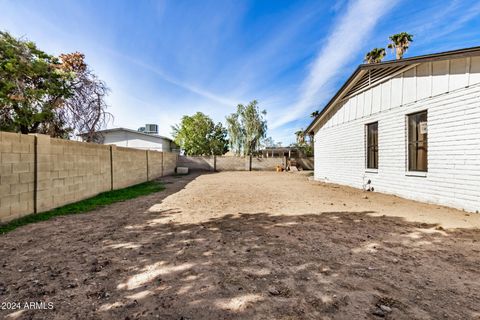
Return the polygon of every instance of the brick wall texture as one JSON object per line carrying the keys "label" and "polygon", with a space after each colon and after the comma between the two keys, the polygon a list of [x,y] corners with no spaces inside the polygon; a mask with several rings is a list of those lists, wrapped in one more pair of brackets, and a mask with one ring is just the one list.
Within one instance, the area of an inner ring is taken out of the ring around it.
{"label": "brick wall texture", "polygon": [[161,152],[87,143],[58,139],[54,139],[44,135],[25,135],[13,133],[0,132],[0,223],[33,213],[47,211],[57,207],[91,197],[99,193],[114,189],[118,189],[133,185],[174,173],[176,165],[177,154],[166,152]]}

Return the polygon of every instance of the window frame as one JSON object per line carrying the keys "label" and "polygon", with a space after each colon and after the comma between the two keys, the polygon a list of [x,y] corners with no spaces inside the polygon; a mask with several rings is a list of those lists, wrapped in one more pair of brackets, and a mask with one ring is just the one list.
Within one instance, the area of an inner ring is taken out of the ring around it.
{"label": "window frame", "polygon": [[[428,170],[428,113],[428,109],[423,109],[425,110],[416,111],[405,115],[406,123],[406,175],[409,176],[426,177]],[[410,120],[412,116],[418,115],[423,113],[427,114],[426,115],[426,121],[427,125],[426,138],[425,140],[420,140],[410,141]],[[411,154],[411,145],[414,145],[418,153],[419,145],[420,143],[424,146],[426,154],[425,162],[425,170],[418,170],[418,162],[415,169],[410,168],[411,158],[410,160]]]}
{"label": "window frame", "polygon": [[[378,120],[373,122],[367,123],[365,125],[365,171],[374,173],[378,172],[379,164],[379,124]],[[376,124],[376,139],[374,139],[375,143],[370,145],[370,127]],[[374,162],[376,166],[370,167],[370,151],[372,147],[374,149],[373,153],[375,158]]]}

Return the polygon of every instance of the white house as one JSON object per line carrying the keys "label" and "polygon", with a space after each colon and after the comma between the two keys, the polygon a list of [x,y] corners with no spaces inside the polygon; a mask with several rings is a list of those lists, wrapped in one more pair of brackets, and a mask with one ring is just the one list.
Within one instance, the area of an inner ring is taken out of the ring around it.
{"label": "white house", "polygon": [[314,135],[315,179],[362,188],[372,188],[376,191],[393,194],[407,198],[455,207],[471,211],[480,211],[480,47],[476,47],[380,63],[359,66],[347,81],[308,127],[307,133]]}
{"label": "white house", "polygon": [[176,151],[176,145],[172,140],[154,133],[147,133],[124,128],[116,128],[103,130],[97,132],[100,136],[103,144],[111,144],[119,146],[160,151]]}

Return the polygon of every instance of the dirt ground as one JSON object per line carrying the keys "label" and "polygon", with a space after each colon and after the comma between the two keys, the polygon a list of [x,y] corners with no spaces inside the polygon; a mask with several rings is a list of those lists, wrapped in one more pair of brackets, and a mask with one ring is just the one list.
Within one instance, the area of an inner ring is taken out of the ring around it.
{"label": "dirt ground", "polygon": [[[268,172],[225,172],[221,173],[165,178],[166,190],[152,195],[116,204],[82,215],[59,217],[52,220],[26,226],[0,237],[0,308],[0,317],[11,319],[348,319],[480,319],[480,215],[406,200],[397,197],[308,181],[305,175]],[[35,310],[25,308],[24,302],[38,302]],[[12,310],[12,303],[21,303],[21,309]]]}

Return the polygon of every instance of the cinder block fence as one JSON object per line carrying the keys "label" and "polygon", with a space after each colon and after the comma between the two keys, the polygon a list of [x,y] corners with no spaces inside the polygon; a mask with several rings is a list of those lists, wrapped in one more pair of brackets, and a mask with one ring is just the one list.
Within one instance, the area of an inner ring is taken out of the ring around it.
{"label": "cinder block fence", "polygon": [[[186,167],[191,170],[214,171],[274,171],[278,165],[283,166],[287,165],[285,157],[277,157],[263,158],[253,157],[219,156],[180,156],[178,159],[178,167]],[[313,158],[294,158],[303,169],[312,170],[313,168]]]}
{"label": "cinder block fence", "polygon": [[46,211],[67,204],[91,197],[102,192],[122,188],[174,173],[178,155],[173,153],[118,147],[111,145],[102,145],[50,138],[45,135],[26,135],[4,132],[0,132],[0,222],[5,222],[26,215]]}

